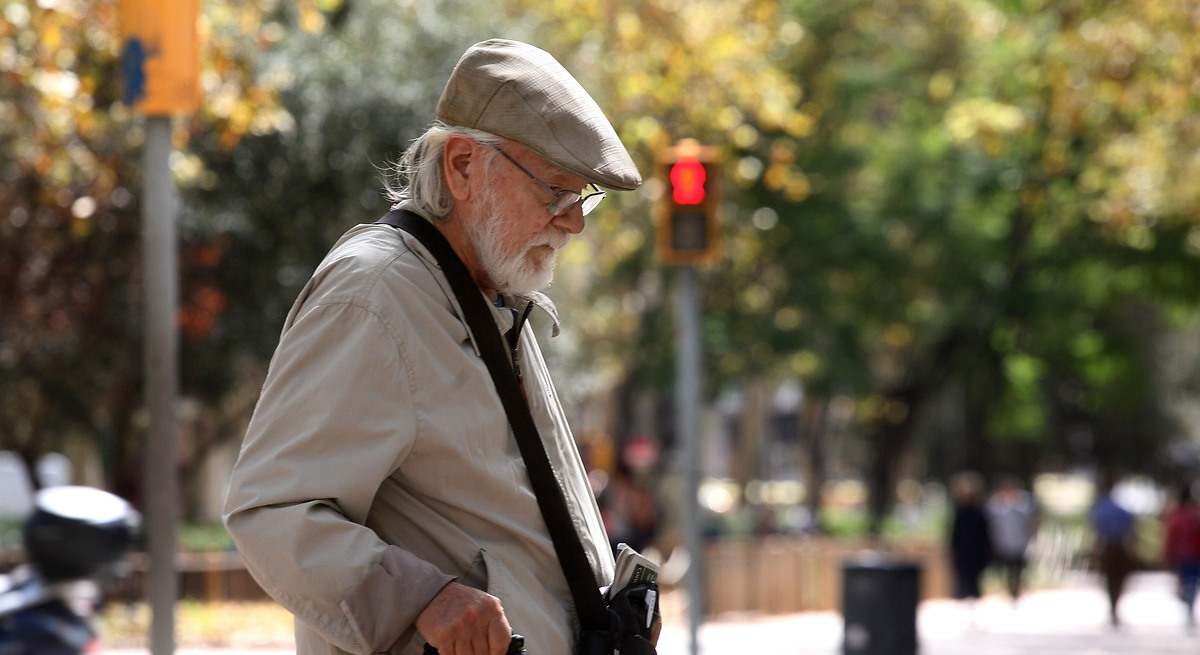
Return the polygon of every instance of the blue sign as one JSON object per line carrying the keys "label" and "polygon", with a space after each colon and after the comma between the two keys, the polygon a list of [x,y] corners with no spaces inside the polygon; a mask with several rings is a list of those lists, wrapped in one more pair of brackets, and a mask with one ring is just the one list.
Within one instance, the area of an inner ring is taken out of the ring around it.
{"label": "blue sign", "polygon": [[145,62],[148,54],[141,40],[135,36],[126,40],[122,50],[120,67],[124,83],[123,101],[128,106],[135,106],[146,94]]}

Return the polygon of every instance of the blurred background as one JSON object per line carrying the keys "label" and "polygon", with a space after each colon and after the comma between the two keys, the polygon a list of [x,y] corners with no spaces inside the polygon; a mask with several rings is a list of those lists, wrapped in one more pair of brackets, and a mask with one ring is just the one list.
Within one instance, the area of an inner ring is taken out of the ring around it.
{"label": "blurred background", "polygon": [[[948,483],[958,471],[977,471],[987,489],[1013,476],[1038,504],[1025,585],[1062,606],[1066,622],[1043,631],[1098,635],[1125,652],[1158,652],[1099,630],[1109,621],[1095,569],[1089,518],[1101,476],[1117,478],[1117,500],[1137,517],[1133,546],[1146,591],[1134,593],[1126,624],[1145,618],[1153,635],[1185,634],[1164,558],[1161,515],[1200,470],[1200,8],[1188,0],[1085,0],[605,1],[204,0],[199,6],[201,108],[173,122],[170,171],[179,189],[180,442],[176,467],[180,482],[180,642],[186,646],[290,648],[291,623],[247,578],[218,520],[225,484],[288,307],[324,253],[342,232],[388,210],[381,188],[389,165],[428,124],[443,81],[466,46],[493,35],[529,41],[552,52],[598,100],[649,180],[638,192],[611,195],[562,255],[550,294],[563,316],[563,335],[542,340],[614,538],[650,551],[677,577],[685,472],[676,433],[674,275],[655,255],[656,211],[666,187],[657,161],[679,138],[692,137],[717,151],[721,250],[699,274],[704,381],[699,436],[706,617],[730,630],[775,634],[744,617],[834,611],[842,604],[838,562],[866,546],[921,563],[921,593],[951,628],[974,624],[935,600],[954,595]],[[141,231],[143,118],[123,103],[118,5],[113,0],[0,0],[0,464],[0,549],[8,566],[20,560],[20,522],[34,487],[71,483],[107,488],[140,508],[152,494],[142,475],[148,420],[144,399]],[[147,622],[135,556],[128,579],[100,618],[109,647],[143,648]],[[1012,636],[1035,624],[1021,609],[988,605],[1005,587],[999,574],[985,574],[979,631]],[[663,600],[669,623],[684,620],[682,592]],[[828,622],[801,626],[840,644],[840,624]],[[668,625],[663,652],[683,652],[683,635]],[[712,653],[727,633],[707,630]]]}

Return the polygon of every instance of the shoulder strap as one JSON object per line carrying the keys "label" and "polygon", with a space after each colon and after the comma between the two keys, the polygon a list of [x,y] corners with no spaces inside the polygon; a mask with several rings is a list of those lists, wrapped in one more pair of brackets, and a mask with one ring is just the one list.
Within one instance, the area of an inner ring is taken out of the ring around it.
{"label": "shoulder strap", "polygon": [[409,211],[393,210],[377,221],[408,232],[425,246],[438,262],[457,299],[465,320],[479,348],[512,428],[543,517],[568,584],[583,628],[603,631],[608,625],[608,616],[592,570],[570,516],[567,506],[517,378],[511,365],[500,332],[480,290],[441,232],[423,218]]}

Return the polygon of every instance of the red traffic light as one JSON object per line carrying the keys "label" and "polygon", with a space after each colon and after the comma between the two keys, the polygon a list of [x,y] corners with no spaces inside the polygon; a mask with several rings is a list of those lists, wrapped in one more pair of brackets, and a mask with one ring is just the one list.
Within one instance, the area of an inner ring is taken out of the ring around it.
{"label": "red traffic light", "polygon": [[672,196],[675,203],[679,205],[698,205],[704,203],[706,196],[705,186],[707,179],[707,171],[705,167],[698,159],[690,157],[681,157],[670,167],[669,178],[672,188]]}
{"label": "red traffic light", "polygon": [[668,266],[698,266],[711,263],[720,258],[720,238],[717,215],[720,194],[719,154],[716,148],[702,145],[694,139],[682,139],[674,146],[663,150],[657,157],[659,178],[669,189],[661,195],[656,211],[658,227],[656,240],[659,259]]}

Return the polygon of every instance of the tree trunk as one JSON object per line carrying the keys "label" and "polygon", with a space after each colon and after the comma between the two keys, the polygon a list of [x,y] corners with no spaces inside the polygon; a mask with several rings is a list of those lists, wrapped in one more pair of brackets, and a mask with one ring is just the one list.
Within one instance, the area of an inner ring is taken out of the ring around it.
{"label": "tree trunk", "polygon": [[825,443],[828,427],[829,399],[821,399],[806,403],[804,414],[804,422],[808,448],[808,466],[809,472],[806,499],[806,507],[811,518],[813,530],[822,535],[825,531],[821,515],[824,485],[828,476]]}
{"label": "tree trunk", "polygon": [[895,426],[880,426],[873,434],[869,442],[873,445],[869,476],[869,515],[868,528],[870,536],[876,539],[881,536],[884,522],[894,503],[894,493],[898,455],[903,451],[910,439],[910,431],[902,425]]}
{"label": "tree trunk", "polygon": [[[869,531],[872,536],[878,538],[882,532],[883,522],[892,507],[898,461],[911,444],[917,418],[948,376],[948,362],[952,361],[954,354],[967,343],[969,336],[965,328],[955,328],[939,343],[925,363],[912,366],[905,381],[884,395],[884,411],[867,441],[872,447],[869,469]],[[889,404],[898,409],[892,410],[886,409]]]}
{"label": "tree trunk", "polygon": [[734,463],[734,476],[740,487],[744,490],[747,483],[760,475],[759,464],[764,443],[765,429],[770,398],[766,383],[760,379],[749,381],[744,388],[744,401],[739,422],[739,438],[735,446]]}

